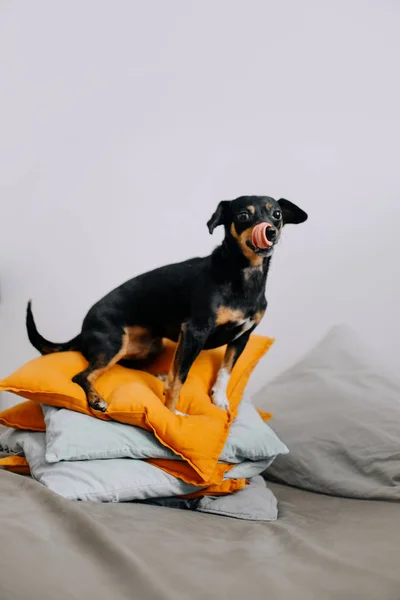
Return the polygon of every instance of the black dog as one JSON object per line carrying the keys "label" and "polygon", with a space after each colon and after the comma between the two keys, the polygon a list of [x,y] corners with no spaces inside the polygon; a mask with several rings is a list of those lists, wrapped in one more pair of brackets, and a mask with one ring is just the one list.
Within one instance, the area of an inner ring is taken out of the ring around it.
{"label": "black dog", "polygon": [[[174,411],[183,384],[194,361],[201,350],[219,347],[227,344],[226,354],[213,391],[213,403],[223,409],[228,409],[226,390],[232,368],[245,347],[250,335],[262,319],[267,306],[265,288],[272,252],[279,239],[283,225],[303,223],[307,218],[307,214],[288,200],[282,199],[278,201],[266,196],[244,196],[232,201],[221,201],[207,225],[210,233],[219,225],[225,226],[225,238],[209,257],[190,259],[184,262],[165,266],[133,278],[108,294],[91,308],[83,322],[81,333],[69,342],[57,344],[45,340],[36,329],[30,303],[28,303],[26,324],[30,342],[42,354],[71,350],[80,351],[90,364],[72,379],[85,391],[89,405],[94,409],[106,411],[107,405],[94,388],[94,382],[105,370],[118,363],[135,368],[143,368],[163,351],[162,337],[178,342],[175,357],[165,385],[166,406]],[[253,227],[264,223],[268,247],[261,248],[254,246]]]}

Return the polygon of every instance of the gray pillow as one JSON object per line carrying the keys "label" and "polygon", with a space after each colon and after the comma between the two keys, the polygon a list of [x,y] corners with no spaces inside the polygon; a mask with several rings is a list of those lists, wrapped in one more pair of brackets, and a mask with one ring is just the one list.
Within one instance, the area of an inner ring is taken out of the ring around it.
{"label": "gray pillow", "polygon": [[387,371],[364,345],[350,328],[343,326],[336,326],[300,361],[258,392],[253,398],[255,404],[273,413],[272,426],[279,437],[289,447],[290,453],[279,457],[273,462],[265,476],[274,480],[308,490],[352,498],[400,500],[400,378]]}
{"label": "gray pillow", "polygon": [[[125,458],[102,460],[63,461],[55,463],[47,463],[45,457],[46,443],[45,434],[40,432],[23,431],[10,429],[0,437],[0,450],[8,454],[24,454],[29,464],[32,477],[56,493],[70,499],[76,500],[100,502],[117,502],[163,498],[185,495],[202,489],[185,482],[144,461]],[[263,486],[241,495],[235,500],[217,502],[205,500],[198,506],[206,512],[234,513],[237,518],[253,518],[257,520],[273,520],[277,518],[277,510],[275,496]],[[241,478],[250,479],[255,478],[267,468],[272,459],[268,458],[263,460],[255,461],[246,460],[236,465],[226,474],[224,478]]]}
{"label": "gray pillow", "polygon": [[[66,461],[123,458],[145,459],[154,458],[179,459],[177,455],[160,443],[153,434],[138,427],[110,421],[105,421],[65,409],[43,406],[46,425],[46,462],[51,463]],[[231,427],[229,435],[220,457],[220,462],[231,463],[240,463],[246,460],[256,461],[268,459],[272,462],[277,455],[288,452],[287,448],[279,439],[271,428],[263,421],[249,398],[244,397],[239,406],[237,417]]]}

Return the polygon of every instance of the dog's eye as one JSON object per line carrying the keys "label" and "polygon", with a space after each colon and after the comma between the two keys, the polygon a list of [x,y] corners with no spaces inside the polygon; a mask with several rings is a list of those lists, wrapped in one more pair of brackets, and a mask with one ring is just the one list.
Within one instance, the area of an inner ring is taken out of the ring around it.
{"label": "dog's eye", "polygon": [[283,213],[279,210],[275,210],[273,213],[273,218],[277,220],[279,220],[281,218],[282,214]]}
{"label": "dog's eye", "polygon": [[238,218],[239,221],[246,221],[250,219],[249,213],[245,212],[241,212],[243,213],[239,213],[237,218]]}

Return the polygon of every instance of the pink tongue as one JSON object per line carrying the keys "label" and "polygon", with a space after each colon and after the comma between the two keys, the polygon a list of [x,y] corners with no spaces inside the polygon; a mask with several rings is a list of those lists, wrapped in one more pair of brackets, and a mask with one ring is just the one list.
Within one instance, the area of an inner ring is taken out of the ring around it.
{"label": "pink tongue", "polygon": [[264,222],[265,223],[260,223],[253,228],[252,235],[252,243],[256,248],[263,249],[267,248],[272,246],[272,242],[269,241],[266,236],[266,229],[272,226],[268,223]]}

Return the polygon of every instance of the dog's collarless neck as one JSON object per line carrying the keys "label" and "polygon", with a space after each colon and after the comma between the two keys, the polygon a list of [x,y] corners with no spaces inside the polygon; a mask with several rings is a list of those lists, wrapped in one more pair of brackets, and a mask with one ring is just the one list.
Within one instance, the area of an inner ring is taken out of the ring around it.
{"label": "dog's collarless neck", "polygon": [[232,244],[228,243],[225,239],[220,246],[216,247],[211,256],[212,267],[216,274],[230,280],[240,280],[245,284],[257,278],[264,286],[265,284],[270,264],[271,257],[265,257],[261,263],[254,265],[240,252],[239,248],[234,248]]}

